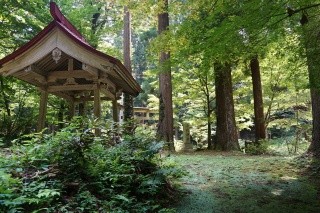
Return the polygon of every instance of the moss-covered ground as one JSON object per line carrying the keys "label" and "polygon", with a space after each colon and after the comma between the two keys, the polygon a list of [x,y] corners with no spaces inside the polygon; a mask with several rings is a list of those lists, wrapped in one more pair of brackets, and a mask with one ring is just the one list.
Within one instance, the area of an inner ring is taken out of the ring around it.
{"label": "moss-covered ground", "polygon": [[245,213],[260,212],[277,213],[320,212],[320,210],[317,178],[319,177],[319,167],[308,158],[304,158],[276,156],[252,156],[239,153],[229,153],[197,152],[188,154],[178,154],[173,157],[188,173],[181,181],[181,186],[184,192],[179,202],[175,205],[177,212],[186,213],[209,213],[230,212]]}

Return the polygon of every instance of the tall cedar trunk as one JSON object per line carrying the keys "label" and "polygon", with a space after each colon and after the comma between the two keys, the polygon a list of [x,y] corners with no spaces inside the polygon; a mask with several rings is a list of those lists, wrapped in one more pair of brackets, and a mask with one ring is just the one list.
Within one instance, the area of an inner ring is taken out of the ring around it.
{"label": "tall cedar trunk", "polygon": [[[124,23],[123,42],[123,49],[124,65],[128,70],[131,74],[132,73],[131,64],[131,16],[129,11],[127,7],[125,5],[124,10],[124,20],[123,18]],[[129,121],[133,119],[133,99],[131,95],[125,93],[124,96],[124,119],[125,121]],[[127,133],[132,133],[133,129],[133,125],[128,125],[127,128]]]}
{"label": "tall cedar trunk", "polygon": [[320,157],[320,59],[319,61],[320,49],[318,41],[319,32],[318,27],[315,27],[308,23],[308,18],[304,13],[301,20],[303,28],[304,35],[304,39],[306,51],[307,61],[309,77],[310,89],[311,96],[313,125],[312,130],[312,140],[310,146],[308,150],[309,152],[314,154],[318,157]]}
{"label": "tall cedar trunk", "polygon": [[234,107],[232,85],[231,68],[229,64],[214,63],[215,75],[215,79],[216,105],[216,109],[217,125],[216,134],[215,149],[219,149],[224,151],[237,150],[241,150],[238,141],[238,137],[235,119]]}
{"label": "tall cedar trunk", "polygon": [[260,70],[259,61],[257,56],[256,56],[251,59],[250,64],[252,80],[253,87],[254,107],[254,116],[255,136],[255,141],[257,142],[262,139],[266,139],[266,133],[264,117],[264,112],[263,105],[261,79],[260,74]]}
{"label": "tall cedar trunk", "polygon": [[[212,144],[211,135],[211,113],[210,102],[210,98],[209,93],[207,93],[206,97],[207,105],[207,137],[208,149],[212,149],[213,148]],[[206,91],[208,92],[208,90]]]}
{"label": "tall cedar trunk", "polygon": [[[159,64],[160,69],[159,78],[159,115],[158,134],[159,138],[165,141],[169,142],[169,150],[174,151],[173,136],[173,120],[172,97],[172,90],[171,73],[171,69],[169,61],[170,57],[170,53],[162,52],[160,53]],[[169,25],[168,4],[168,0],[159,0],[163,5],[163,12],[158,15],[158,33],[159,35],[164,31],[168,30]]]}
{"label": "tall cedar trunk", "polygon": [[[91,34],[92,32],[91,39],[91,45],[95,48],[99,47],[98,46],[98,42],[96,34],[98,30],[99,26],[102,23],[99,23],[99,19],[101,15],[100,10],[101,12],[101,8],[98,8],[98,12],[93,14],[92,16],[91,25]],[[92,6],[92,3],[91,4]]]}
{"label": "tall cedar trunk", "polygon": [[9,117],[11,116],[11,112],[9,104],[10,103],[9,99],[5,93],[5,88],[4,81],[2,76],[0,76],[0,90],[2,94],[2,96],[4,103],[7,115]]}

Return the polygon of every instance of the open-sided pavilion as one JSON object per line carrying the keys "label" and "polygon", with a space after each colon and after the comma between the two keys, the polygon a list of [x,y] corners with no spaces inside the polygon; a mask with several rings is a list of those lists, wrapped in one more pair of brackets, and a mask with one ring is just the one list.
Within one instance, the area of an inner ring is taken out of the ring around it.
{"label": "open-sided pavilion", "polygon": [[101,118],[101,100],[109,100],[113,102],[114,120],[118,121],[117,99],[119,99],[122,93],[127,93],[133,96],[137,96],[142,90],[131,74],[119,60],[101,52],[92,47],[84,38],[81,34],[68,20],[61,12],[55,3],[51,1],[50,6],[50,12],[53,18],[52,22],[48,24],[45,28],[26,44],[9,55],[0,60],[0,74],[6,76],[13,76],[37,87],[41,91],[40,106],[37,131],[42,130],[45,126],[45,120],[46,116],[48,95],[49,93],[60,97],[68,101],[70,106],[70,114],[74,116],[75,105],[89,101],[94,101],[94,114],[96,118]]}

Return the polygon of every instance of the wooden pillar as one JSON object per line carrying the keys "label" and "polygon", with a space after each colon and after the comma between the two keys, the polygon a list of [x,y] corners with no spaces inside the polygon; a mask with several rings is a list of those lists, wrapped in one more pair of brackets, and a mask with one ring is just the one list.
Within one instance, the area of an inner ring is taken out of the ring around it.
{"label": "wooden pillar", "polygon": [[48,92],[44,90],[41,90],[40,104],[39,111],[38,123],[37,130],[38,132],[42,131],[45,127],[45,123],[47,110]]}
{"label": "wooden pillar", "polygon": [[[97,87],[94,91],[94,114],[95,118],[99,120],[101,117],[101,103],[100,90],[100,86],[101,85],[97,84]],[[95,129],[95,134],[96,136],[100,136],[101,134],[101,130],[98,128]]]}
{"label": "wooden pillar", "polygon": [[117,101],[116,99],[112,101],[113,116],[113,121],[115,122],[119,122],[119,110]]}

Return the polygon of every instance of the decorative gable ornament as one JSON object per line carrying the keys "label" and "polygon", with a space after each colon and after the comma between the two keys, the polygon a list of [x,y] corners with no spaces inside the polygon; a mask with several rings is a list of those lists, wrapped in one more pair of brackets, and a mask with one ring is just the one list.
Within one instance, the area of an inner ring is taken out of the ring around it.
{"label": "decorative gable ornament", "polygon": [[61,58],[61,50],[59,48],[55,48],[52,52],[52,58],[56,63],[56,65]]}

